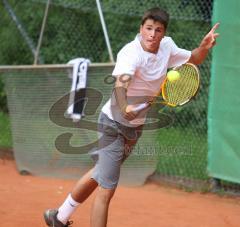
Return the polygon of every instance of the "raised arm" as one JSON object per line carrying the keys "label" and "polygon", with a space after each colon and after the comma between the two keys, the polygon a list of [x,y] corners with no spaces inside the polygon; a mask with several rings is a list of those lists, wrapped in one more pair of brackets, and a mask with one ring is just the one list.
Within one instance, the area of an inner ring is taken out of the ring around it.
{"label": "raised arm", "polygon": [[207,56],[209,51],[216,43],[216,39],[219,35],[219,33],[215,33],[216,29],[219,27],[219,23],[216,23],[212,28],[208,34],[203,38],[200,44],[196,49],[192,50],[192,52],[191,56],[189,60],[189,62],[197,65],[202,63],[205,59]]}

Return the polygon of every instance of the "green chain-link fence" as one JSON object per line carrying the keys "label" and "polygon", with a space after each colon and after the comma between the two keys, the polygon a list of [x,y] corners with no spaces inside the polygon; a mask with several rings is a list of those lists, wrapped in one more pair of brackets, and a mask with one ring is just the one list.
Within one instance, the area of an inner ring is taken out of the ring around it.
{"label": "green chain-link fence", "polygon": [[[109,60],[108,54],[99,17],[97,6],[95,1],[85,0],[70,0],[66,1],[60,0],[52,0],[50,5],[40,53],[40,62],[47,64],[62,63],[66,63],[70,59],[78,56],[90,58],[94,62],[105,62]],[[202,36],[210,27],[212,4],[212,0],[199,1],[201,0],[152,0],[148,1],[144,0],[140,1],[134,0],[129,1],[111,0],[100,1],[105,19],[114,56],[122,46],[134,38],[139,28],[140,17],[147,8],[158,6],[165,8],[171,14],[171,23],[169,29],[169,34],[174,37],[177,43],[186,48],[191,48],[196,46]],[[28,64],[32,64],[34,60],[33,55],[37,47],[39,35],[47,1],[39,0],[31,0],[27,1],[21,0],[1,0],[0,13],[1,17],[0,24],[1,28],[0,35],[0,64],[11,65]]]}

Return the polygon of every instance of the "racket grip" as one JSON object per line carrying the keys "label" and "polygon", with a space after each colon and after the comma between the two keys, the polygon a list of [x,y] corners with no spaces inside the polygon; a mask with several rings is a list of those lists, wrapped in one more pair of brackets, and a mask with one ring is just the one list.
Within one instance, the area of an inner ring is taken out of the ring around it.
{"label": "racket grip", "polygon": [[135,106],[137,107],[132,108],[134,109],[132,110],[137,112],[144,109],[149,106],[149,103],[142,103],[137,105]]}

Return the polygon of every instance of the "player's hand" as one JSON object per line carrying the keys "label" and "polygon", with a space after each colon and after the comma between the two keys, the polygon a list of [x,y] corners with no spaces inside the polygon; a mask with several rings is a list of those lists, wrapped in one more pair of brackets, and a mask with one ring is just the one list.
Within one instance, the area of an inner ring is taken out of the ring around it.
{"label": "player's hand", "polygon": [[123,111],[122,113],[124,118],[128,120],[129,121],[133,120],[134,119],[135,119],[139,112],[138,111],[134,111],[134,109],[135,105],[127,105]]}
{"label": "player's hand", "polygon": [[208,50],[212,48],[216,43],[216,39],[219,35],[220,34],[215,32],[218,27],[219,27],[219,23],[216,23],[212,28],[209,33],[205,36],[201,42],[200,47],[205,49]]}

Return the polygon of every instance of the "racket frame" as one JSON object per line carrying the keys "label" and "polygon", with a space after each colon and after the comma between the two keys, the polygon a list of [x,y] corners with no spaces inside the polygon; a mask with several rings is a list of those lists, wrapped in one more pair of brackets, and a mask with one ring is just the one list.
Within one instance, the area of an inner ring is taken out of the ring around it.
{"label": "racket frame", "polygon": [[192,98],[190,98],[182,103],[175,105],[177,104],[173,104],[166,101],[166,95],[164,91],[164,87],[167,81],[168,81],[167,76],[165,79],[161,87],[161,95],[164,101],[162,102],[157,102],[163,104],[164,104],[171,107],[182,106],[186,104],[191,101],[194,97],[196,97],[197,94],[200,88],[200,72],[197,66],[191,63],[186,63],[180,66],[174,67],[173,70],[178,71],[178,69],[184,66],[184,65],[188,65],[192,67],[196,70],[198,79],[198,87],[195,92],[191,97]]}

